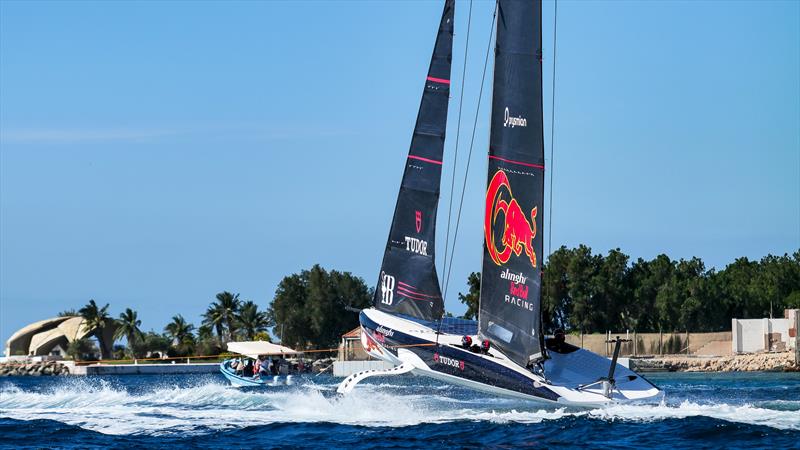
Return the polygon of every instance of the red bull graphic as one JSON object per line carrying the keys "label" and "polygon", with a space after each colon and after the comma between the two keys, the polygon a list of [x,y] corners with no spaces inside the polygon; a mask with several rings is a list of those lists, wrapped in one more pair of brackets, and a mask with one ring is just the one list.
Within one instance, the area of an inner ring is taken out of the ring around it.
{"label": "red bull graphic", "polygon": [[383,352],[379,343],[362,328],[361,335],[361,342],[364,349],[369,353],[376,353],[382,355]]}
{"label": "red bull graphic", "polygon": [[[495,264],[502,265],[508,262],[512,253],[518,256],[524,251],[530,260],[532,266],[537,267],[537,258],[534,248],[533,240],[536,236],[537,229],[536,225],[537,207],[533,208],[530,213],[530,222],[512,193],[508,177],[503,170],[498,170],[493,176],[488,188],[486,198],[485,235],[488,252]],[[502,212],[503,218],[503,232],[499,249],[495,241],[495,225]]]}

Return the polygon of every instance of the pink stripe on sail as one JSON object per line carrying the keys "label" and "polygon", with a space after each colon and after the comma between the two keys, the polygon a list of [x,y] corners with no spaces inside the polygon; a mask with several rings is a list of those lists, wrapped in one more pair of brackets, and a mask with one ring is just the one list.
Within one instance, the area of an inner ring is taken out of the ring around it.
{"label": "pink stripe on sail", "polygon": [[414,295],[430,298],[438,298],[438,296],[424,294],[416,291],[413,291],[407,288],[402,287],[398,287],[398,292],[403,291],[408,292]]}
{"label": "pink stripe on sail", "polygon": [[449,85],[450,84],[450,80],[437,78],[428,76],[427,79],[429,81],[438,82],[436,83],[441,83]]}
{"label": "pink stripe on sail", "polygon": [[427,302],[428,298],[438,298],[438,297],[423,296],[422,294],[413,293],[401,288],[398,288],[397,293],[400,295],[416,300],[426,300]]}
{"label": "pink stripe on sail", "polygon": [[520,165],[531,167],[545,169],[544,165],[528,163],[512,160],[490,155],[489,158]]}
{"label": "pink stripe on sail", "polygon": [[413,155],[408,155],[408,159],[412,159],[419,160],[439,165],[443,165],[442,161],[439,161],[431,159]]}

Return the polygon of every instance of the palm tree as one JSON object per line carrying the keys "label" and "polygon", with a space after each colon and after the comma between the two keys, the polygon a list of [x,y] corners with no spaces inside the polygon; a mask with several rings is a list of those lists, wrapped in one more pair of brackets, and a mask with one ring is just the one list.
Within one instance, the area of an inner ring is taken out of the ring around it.
{"label": "palm tree", "polygon": [[257,304],[251,301],[246,301],[241,305],[237,317],[238,323],[245,337],[249,340],[253,340],[258,332],[266,331],[269,322],[267,316],[266,312],[260,311],[259,312]]}
{"label": "palm tree", "polygon": [[58,313],[58,317],[67,317],[78,316],[79,314],[78,312],[73,309],[69,309]]}
{"label": "palm tree", "polygon": [[134,353],[134,345],[139,341],[143,341],[143,334],[139,327],[141,326],[141,322],[138,318],[137,312],[129,308],[124,311],[115,322],[117,327],[114,333],[114,339],[119,340],[124,336],[127,340],[128,350],[132,356]]}
{"label": "palm tree", "polygon": [[100,346],[101,356],[104,360],[110,358],[111,352],[111,346],[114,342],[107,342],[105,336],[105,331],[111,319],[108,313],[109,303],[101,308],[96,304],[95,300],[91,299],[90,302],[78,311],[80,315],[84,320],[84,327],[89,330],[97,339]]}
{"label": "palm tree", "polygon": [[172,322],[165,326],[165,333],[173,340],[173,345],[179,345],[187,341],[190,337],[193,338],[192,333],[194,329],[194,325],[186,322],[182,315],[178,314],[172,318]]}
{"label": "palm tree", "polygon": [[219,337],[224,341],[229,341],[236,331],[236,317],[241,303],[239,299],[239,294],[234,294],[224,291],[216,295],[216,301],[211,304],[204,315],[204,324],[211,326],[215,329]]}
{"label": "palm tree", "polygon": [[203,315],[203,325],[215,331],[220,340],[222,339],[224,331],[224,316],[219,304],[217,303],[212,303],[207,309],[207,310]]}
{"label": "palm tree", "polygon": [[201,325],[198,329],[198,341],[210,341],[214,339],[213,334],[213,329],[208,325]]}
{"label": "palm tree", "polygon": [[192,354],[195,349],[195,339],[192,333],[194,329],[194,325],[186,322],[182,315],[179,314],[173,317],[172,322],[165,327],[165,331],[172,341],[172,346],[176,351],[177,355],[184,356]]}

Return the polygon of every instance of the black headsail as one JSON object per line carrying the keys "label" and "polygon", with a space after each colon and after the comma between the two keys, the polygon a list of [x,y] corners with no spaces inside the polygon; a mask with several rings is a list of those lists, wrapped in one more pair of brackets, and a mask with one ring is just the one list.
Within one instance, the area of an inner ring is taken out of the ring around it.
{"label": "black headsail", "polygon": [[543,217],[544,168],[541,47],[541,1],[498,0],[498,8],[493,97],[484,229],[484,249],[479,316],[479,332],[518,364],[525,366],[541,358],[542,344],[540,311],[542,248],[541,226]]}
{"label": "black headsail", "polygon": [[387,312],[404,314],[427,320],[438,320],[444,312],[443,301],[434,261],[435,222],[439,197],[450,83],[453,31],[454,0],[446,0],[425,85],[387,244],[374,301],[376,308]]}

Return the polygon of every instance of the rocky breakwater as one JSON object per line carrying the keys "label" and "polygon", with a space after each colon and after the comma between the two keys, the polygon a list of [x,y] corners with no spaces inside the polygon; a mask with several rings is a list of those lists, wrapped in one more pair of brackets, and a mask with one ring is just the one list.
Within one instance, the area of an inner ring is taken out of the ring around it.
{"label": "rocky breakwater", "polygon": [[779,352],[777,353],[764,353],[711,357],[666,356],[647,359],[631,359],[631,365],[634,370],[646,372],[651,371],[717,372],[769,371],[796,371],[800,370],[794,361],[794,354],[790,352]]}
{"label": "rocky breakwater", "polygon": [[0,363],[0,376],[47,376],[70,375],[70,370],[66,365],[55,361],[43,361],[41,362],[12,362]]}

